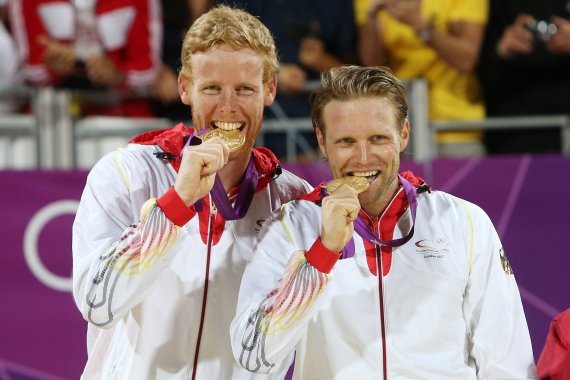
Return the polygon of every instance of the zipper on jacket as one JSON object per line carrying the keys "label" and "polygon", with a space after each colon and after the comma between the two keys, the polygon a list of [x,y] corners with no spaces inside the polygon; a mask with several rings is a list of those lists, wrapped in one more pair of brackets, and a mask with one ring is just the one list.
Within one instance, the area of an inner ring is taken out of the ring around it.
{"label": "zipper on jacket", "polygon": [[211,250],[213,238],[213,227],[217,211],[212,198],[210,196],[210,213],[208,226],[207,247],[207,253],[205,274],[204,289],[202,304],[200,321],[196,345],[194,359],[192,375],[191,379],[196,380],[197,367],[198,363],[201,340],[205,319],[207,295],[208,295],[209,271],[211,254]]}
{"label": "zipper on jacket", "polygon": [[[378,283],[379,293],[379,306],[381,330],[382,354],[383,380],[387,380],[387,369],[386,338],[385,318],[384,299],[383,276],[383,269],[382,250],[380,246],[375,246],[376,254]],[[378,225],[378,236],[380,236],[380,229]]]}

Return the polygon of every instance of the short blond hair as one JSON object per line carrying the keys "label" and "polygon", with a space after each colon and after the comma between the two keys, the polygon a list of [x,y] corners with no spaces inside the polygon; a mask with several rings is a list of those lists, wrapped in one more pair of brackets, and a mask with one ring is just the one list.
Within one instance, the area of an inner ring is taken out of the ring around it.
{"label": "short blond hair", "polygon": [[389,68],[381,66],[364,67],[353,65],[336,67],[322,73],[320,83],[311,95],[312,111],[311,115],[314,128],[319,128],[324,135],[325,127],[322,117],[324,107],[333,100],[345,101],[361,97],[381,97],[390,100],[395,109],[396,125],[400,134],[408,115],[408,106],[403,86],[393,74]]}
{"label": "short blond hair", "polygon": [[198,18],[187,32],[183,42],[181,54],[182,67],[181,74],[190,78],[192,73],[191,60],[192,54],[203,53],[216,46],[225,45],[235,49],[249,48],[262,58],[264,70],[263,77],[264,83],[270,82],[279,69],[279,65],[275,43],[270,31],[263,24],[260,20],[243,10],[222,5],[212,9]]}

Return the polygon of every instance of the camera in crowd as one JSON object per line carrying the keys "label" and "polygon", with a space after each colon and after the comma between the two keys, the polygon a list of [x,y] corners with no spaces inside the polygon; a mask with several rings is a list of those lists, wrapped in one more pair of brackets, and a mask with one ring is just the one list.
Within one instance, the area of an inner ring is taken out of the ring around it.
{"label": "camera in crowd", "polygon": [[547,42],[556,34],[558,30],[556,25],[548,21],[542,20],[534,20],[534,21],[525,25],[526,29],[530,31],[533,35],[534,39],[543,42]]}

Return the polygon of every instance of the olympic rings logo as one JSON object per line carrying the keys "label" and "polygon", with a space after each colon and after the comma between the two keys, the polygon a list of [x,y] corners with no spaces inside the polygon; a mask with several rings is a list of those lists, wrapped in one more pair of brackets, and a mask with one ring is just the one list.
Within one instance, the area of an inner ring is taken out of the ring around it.
{"label": "olympic rings logo", "polygon": [[59,276],[51,272],[43,263],[40,258],[38,250],[38,243],[40,234],[43,228],[53,219],[61,215],[70,214],[75,214],[78,208],[79,202],[75,200],[61,200],[49,204],[40,209],[31,219],[25,231],[23,245],[25,260],[30,270],[39,281],[48,287],[60,291],[72,291],[72,278]]}

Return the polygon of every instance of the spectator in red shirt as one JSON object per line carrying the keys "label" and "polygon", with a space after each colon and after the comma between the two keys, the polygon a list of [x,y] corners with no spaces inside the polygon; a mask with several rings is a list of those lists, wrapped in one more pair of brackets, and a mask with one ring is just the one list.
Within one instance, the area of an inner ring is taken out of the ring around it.
{"label": "spectator in red shirt", "polygon": [[[7,0],[17,42],[24,58],[23,72],[26,80],[33,85],[45,85],[86,88],[111,88],[134,91],[145,89],[152,84],[158,70],[160,62],[159,58],[161,38],[161,8],[159,0],[110,0],[104,1],[84,0]],[[117,105],[94,108],[85,112],[93,114],[106,114],[118,116],[152,116],[146,100],[124,101]]]}

